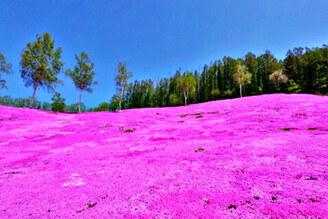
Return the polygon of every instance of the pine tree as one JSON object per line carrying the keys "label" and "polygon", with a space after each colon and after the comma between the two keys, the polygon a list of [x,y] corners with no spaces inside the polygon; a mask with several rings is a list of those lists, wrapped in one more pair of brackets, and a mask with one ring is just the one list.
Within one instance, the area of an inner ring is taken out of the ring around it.
{"label": "pine tree", "polygon": [[33,94],[30,105],[31,109],[35,98],[35,94],[38,87],[44,87],[53,93],[55,84],[63,83],[56,77],[61,71],[62,73],[63,62],[60,61],[62,49],[60,47],[55,49],[54,45],[55,41],[51,39],[51,35],[48,33],[44,33],[43,36],[37,35],[37,42],[29,42],[23,50],[20,63],[21,69],[21,76],[25,82],[25,86],[33,86],[34,88]]}
{"label": "pine tree", "polygon": [[54,96],[50,99],[54,102],[51,103],[51,110],[54,111],[63,112],[65,108],[66,104],[65,103],[65,99],[63,98],[61,98],[60,93],[56,92],[55,92]]}
{"label": "pine tree", "polygon": [[95,64],[91,62],[87,53],[83,52],[82,52],[80,56],[76,55],[75,56],[77,63],[74,67],[73,71],[69,69],[66,71],[66,75],[68,75],[73,81],[77,89],[79,89],[79,101],[78,105],[79,113],[81,113],[81,97],[82,91],[86,91],[90,93],[94,90],[90,87],[97,84],[97,81],[94,81],[94,75],[97,74],[93,71],[94,65]]}

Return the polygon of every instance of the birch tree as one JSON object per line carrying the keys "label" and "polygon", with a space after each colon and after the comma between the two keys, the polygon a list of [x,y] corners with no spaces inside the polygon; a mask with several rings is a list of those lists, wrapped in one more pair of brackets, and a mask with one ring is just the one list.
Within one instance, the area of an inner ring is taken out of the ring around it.
{"label": "birch tree", "polygon": [[188,72],[178,78],[178,86],[182,92],[184,96],[184,102],[186,106],[187,104],[189,96],[190,97],[194,95],[195,95],[196,81],[195,77],[193,76],[191,72]]}
{"label": "birch tree", "polygon": [[235,70],[233,75],[233,79],[236,85],[239,86],[240,90],[240,97],[242,97],[242,87],[246,85],[251,83],[251,79],[252,75],[250,72],[249,73],[245,65],[243,65],[239,60],[235,67]]}
{"label": "birch tree", "polygon": [[119,109],[120,111],[122,108],[122,102],[124,95],[126,89],[128,85],[128,79],[132,77],[132,73],[131,72],[127,72],[127,66],[126,68],[127,63],[123,63],[119,62],[118,65],[118,74],[115,78],[117,89],[117,95],[118,99]]}

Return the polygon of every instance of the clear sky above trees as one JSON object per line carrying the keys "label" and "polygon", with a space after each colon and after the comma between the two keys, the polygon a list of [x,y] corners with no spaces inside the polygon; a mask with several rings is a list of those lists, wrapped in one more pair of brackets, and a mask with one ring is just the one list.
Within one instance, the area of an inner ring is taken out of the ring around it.
{"label": "clear sky above trees", "polygon": [[[100,82],[91,94],[85,93],[82,101],[88,106],[95,106],[104,101],[108,101],[115,92],[115,77],[117,73],[117,62],[126,60],[129,64],[128,68],[133,74],[132,80],[151,79],[155,80],[164,76],[173,75],[180,66],[183,71],[199,69],[210,62],[221,58],[226,55],[235,58],[241,57],[250,51],[258,55],[263,54],[268,49],[278,58],[283,59],[287,50],[297,46],[307,47],[320,46],[328,40],[328,4],[327,0],[309,1],[292,0],[288,1],[200,1],[196,0],[166,1],[85,1],[71,0],[46,1],[42,0],[10,1],[0,0],[0,50],[5,56],[7,61],[13,64],[14,75],[4,75],[8,89],[0,91],[2,95],[9,95],[14,98],[31,96],[31,90],[25,87],[19,72],[19,65],[21,51],[27,43],[35,40],[36,34],[50,33],[56,45],[63,48],[62,59],[65,69],[74,67],[75,61],[75,55],[85,51],[95,64],[96,80]],[[59,77],[64,81],[64,86],[58,86],[56,91],[60,92],[65,99],[67,104],[76,103],[75,88],[73,82],[63,74]],[[38,93],[38,100],[51,102],[52,95],[41,89]]]}

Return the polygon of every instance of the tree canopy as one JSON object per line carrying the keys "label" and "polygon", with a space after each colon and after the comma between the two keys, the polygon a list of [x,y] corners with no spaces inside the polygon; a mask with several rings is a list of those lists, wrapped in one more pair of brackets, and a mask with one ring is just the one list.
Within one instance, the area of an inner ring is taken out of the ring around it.
{"label": "tree canopy", "polygon": [[65,108],[66,104],[65,103],[65,99],[61,97],[60,93],[56,92],[55,93],[51,100],[54,101],[51,104],[51,110],[54,111],[63,112]]}
{"label": "tree canopy", "polygon": [[30,106],[32,108],[35,95],[38,86],[46,88],[51,92],[55,91],[54,90],[54,86],[59,83],[63,82],[56,77],[62,70],[63,66],[63,62],[61,60],[60,62],[62,50],[59,46],[56,50],[54,45],[55,41],[51,39],[51,35],[48,33],[44,33],[43,36],[37,35],[37,41],[33,42],[29,42],[23,50],[21,56],[20,66],[21,76],[25,82],[25,86],[33,86],[34,90]]}
{"label": "tree canopy", "polygon": [[240,60],[235,67],[235,70],[233,75],[233,79],[236,85],[240,87],[240,97],[242,97],[242,87],[247,84],[251,84],[251,77],[252,75],[248,70],[247,68]]}
{"label": "tree canopy", "polygon": [[79,89],[80,94],[79,95],[79,102],[78,106],[79,110],[79,113],[81,113],[80,102],[81,104],[81,95],[82,91],[92,92],[93,91],[92,86],[97,84],[97,81],[94,81],[94,75],[97,74],[93,71],[94,65],[89,58],[88,54],[84,52],[83,51],[79,57],[77,54],[75,56],[77,63],[74,67],[73,70],[67,69],[65,73],[72,79],[77,89]]}
{"label": "tree canopy", "polygon": [[127,89],[128,85],[128,83],[127,82],[130,77],[132,77],[132,73],[127,71],[127,66],[126,68],[127,63],[122,64],[124,63],[119,62],[118,65],[118,74],[115,78],[117,89],[117,94],[119,109],[120,111],[122,108],[122,101],[124,97],[125,90]]}
{"label": "tree canopy", "polygon": [[186,72],[186,73],[178,78],[178,86],[182,91],[184,98],[184,102],[186,106],[187,104],[188,98],[193,97],[195,94],[196,81],[194,77],[191,72]]}
{"label": "tree canopy", "polygon": [[2,80],[2,73],[6,73],[8,74],[13,73],[12,70],[12,64],[8,63],[6,60],[4,55],[0,52],[0,89],[7,88],[6,86],[6,82],[3,78]]}
{"label": "tree canopy", "polygon": [[[92,86],[97,83],[93,80],[95,73],[93,69],[94,65],[83,51],[80,56],[75,55],[77,63],[72,70],[67,69],[66,74],[71,77],[76,87],[80,92],[79,103],[75,103],[65,107],[65,111],[95,111],[125,109],[147,107],[155,107],[176,106],[215,100],[262,94],[269,94],[277,91],[287,93],[306,93],[328,95],[328,46],[324,45],[320,47],[308,48],[297,47],[288,51],[283,60],[278,60],[270,51],[266,51],[262,54],[256,55],[249,52],[243,57],[235,59],[226,55],[221,59],[215,60],[194,71],[178,69],[173,75],[155,80],[148,79],[129,81],[132,75],[126,68],[126,63],[118,62],[118,73],[115,78],[117,90],[108,103],[102,103],[97,107],[87,109],[81,101],[81,91],[92,92]],[[62,71],[63,64],[61,60],[61,48],[54,49],[54,41],[47,32],[42,36],[37,35],[37,41],[28,43],[22,52],[21,67],[21,74],[26,86],[34,86],[34,92],[32,98],[17,98],[13,99],[8,96],[0,97],[0,104],[13,106],[26,107],[29,101],[32,108],[50,109],[50,104],[37,101],[34,94],[39,86],[54,92],[54,86],[61,82],[56,76]],[[0,88],[5,87],[5,82],[1,77],[1,73],[11,73],[11,64],[7,63],[4,57],[0,52]]]}

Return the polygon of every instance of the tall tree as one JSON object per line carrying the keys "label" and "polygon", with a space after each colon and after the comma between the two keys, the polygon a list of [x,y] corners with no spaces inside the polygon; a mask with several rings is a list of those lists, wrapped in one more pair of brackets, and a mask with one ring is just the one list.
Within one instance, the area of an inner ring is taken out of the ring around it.
{"label": "tall tree", "polygon": [[0,89],[5,88],[7,88],[5,84],[6,82],[3,78],[2,80],[1,73],[5,73],[9,74],[12,73],[12,64],[8,63],[5,58],[3,54],[0,51]]}
{"label": "tall tree", "polygon": [[117,89],[117,93],[119,109],[120,111],[122,108],[122,102],[124,95],[126,89],[128,85],[128,82],[127,82],[130,77],[132,77],[132,73],[131,72],[127,72],[127,66],[126,68],[127,63],[123,63],[119,62],[118,65],[118,74],[115,78]]}
{"label": "tall tree", "polygon": [[186,73],[178,78],[179,86],[182,91],[184,98],[184,102],[186,106],[187,104],[188,98],[193,97],[191,96],[195,95],[196,80],[194,76],[193,76],[191,72],[186,72]]}
{"label": "tall tree", "polygon": [[77,89],[79,89],[79,103],[78,105],[79,113],[81,113],[81,106],[80,108],[81,102],[81,97],[82,91],[86,91],[90,93],[94,90],[90,87],[97,84],[97,81],[94,81],[94,75],[97,74],[93,71],[94,65],[89,58],[88,54],[84,52],[83,51],[79,57],[76,53],[75,57],[77,62],[73,70],[68,69],[66,72],[66,76],[67,74],[73,81]]}
{"label": "tall tree", "polygon": [[258,57],[257,56],[258,68],[259,68],[258,73],[258,81],[261,86],[260,91],[262,93],[272,93],[273,89],[272,90],[273,85],[270,81],[269,79],[269,75],[273,72],[283,67],[281,65],[271,52],[267,50],[266,52]]}
{"label": "tall tree", "polygon": [[30,108],[32,108],[35,95],[38,86],[47,88],[50,92],[54,91],[54,85],[63,82],[56,77],[62,70],[63,64],[64,63],[60,61],[62,50],[59,46],[56,50],[54,45],[55,41],[51,39],[51,35],[48,33],[44,33],[43,36],[37,35],[37,41],[27,43],[26,47],[22,51],[20,64],[21,68],[21,76],[25,82],[25,86],[33,86],[34,88],[33,94],[30,105]]}
{"label": "tall tree", "polygon": [[252,74],[251,85],[250,90],[250,94],[252,95],[261,93],[260,90],[262,86],[260,83],[258,76],[258,63],[256,57],[256,55],[250,52],[245,55],[245,62],[244,60],[245,65],[250,73]]}
{"label": "tall tree", "polygon": [[235,84],[239,86],[240,90],[240,97],[242,97],[242,86],[246,85],[251,83],[251,78],[252,74],[249,72],[248,71],[245,65],[240,62],[242,61],[238,61],[237,65],[235,67],[235,71],[233,77]]}
{"label": "tall tree", "polygon": [[63,98],[61,98],[60,93],[56,92],[55,92],[54,96],[50,99],[54,102],[52,103],[51,104],[51,109],[52,111],[56,111],[63,112],[65,108],[66,104],[65,103],[65,99]]}

